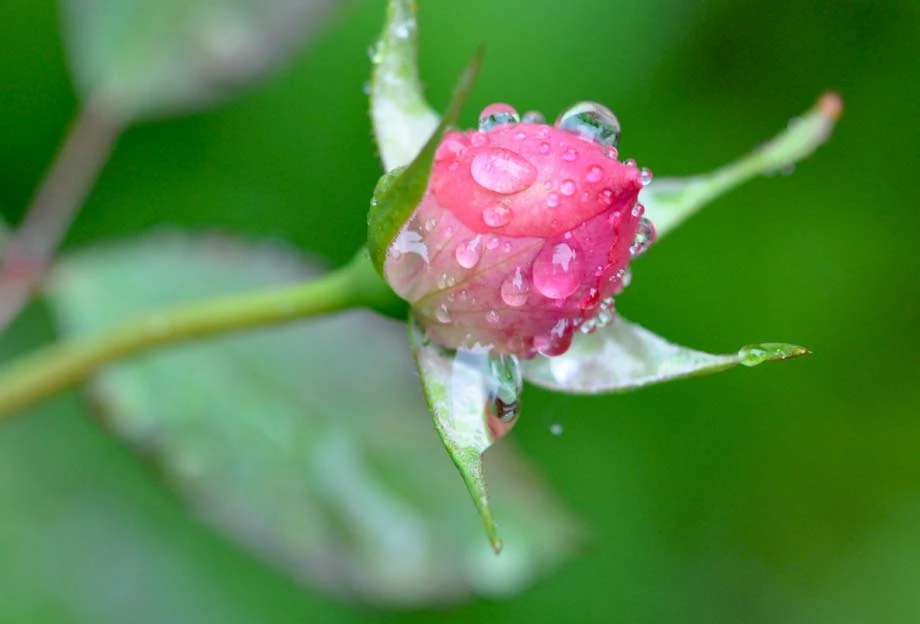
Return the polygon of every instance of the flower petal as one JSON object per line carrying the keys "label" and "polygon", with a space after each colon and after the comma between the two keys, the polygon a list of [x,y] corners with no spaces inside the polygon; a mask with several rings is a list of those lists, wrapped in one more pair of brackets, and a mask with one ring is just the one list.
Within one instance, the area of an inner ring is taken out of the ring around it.
{"label": "flower petal", "polygon": [[782,133],[740,159],[709,173],[683,178],[655,178],[640,194],[640,201],[646,207],[646,216],[651,219],[660,238],[681,224],[706,204],[721,195],[758,175],[788,170],[797,162],[809,156],[830,137],[833,128],[842,111],[842,102],[838,94],[830,92],[821,96],[813,108],[800,118],[794,119]]}
{"label": "flower petal", "polygon": [[714,355],[671,343],[638,325],[617,316],[610,324],[592,334],[576,336],[570,349],[565,354],[550,358],[541,357],[522,362],[523,373],[526,380],[536,385],[573,394],[591,394],[623,392],[670,380],[715,373],[740,365],[751,367],[767,361],[783,360],[809,354],[808,348],[790,344],[768,343],[745,346],[736,353],[728,355]]}

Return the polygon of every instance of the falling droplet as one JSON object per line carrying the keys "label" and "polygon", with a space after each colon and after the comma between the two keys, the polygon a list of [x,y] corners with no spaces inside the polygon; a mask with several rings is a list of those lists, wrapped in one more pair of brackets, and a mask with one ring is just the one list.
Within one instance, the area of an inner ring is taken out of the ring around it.
{"label": "falling droplet", "polygon": [[543,247],[534,260],[532,269],[534,286],[543,295],[548,298],[558,300],[565,299],[577,290],[582,278],[583,252],[575,240],[564,241],[560,240],[554,243],[548,243]]}
{"label": "falling droplet", "polygon": [[637,257],[645,253],[654,240],[655,234],[654,226],[648,218],[641,218],[639,224],[635,239],[630,248],[630,252],[633,257]]}
{"label": "falling droplet", "polygon": [[512,219],[512,212],[510,208],[501,204],[493,204],[485,209],[482,216],[484,223],[491,227],[501,227],[507,225]]}
{"label": "falling droplet", "polygon": [[576,183],[570,179],[564,179],[560,184],[560,192],[565,196],[569,197],[575,194],[577,187]]}
{"label": "falling droplet", "polygon": [[522,119],[524,123],[532,123],[541,124],[545,123],[545,118],[540,112],[536,111],[529,111],[524,114]]}
{"label": "falling droplet", "polygon": [[480,115],[478,128],[480,132],[487,132],[498,126],[519,123],[520,118],[516,110],[508,104],[498,103],[487,106]]}
{"label": "falling droplet", "polygon": [[504,194],[511,194],[519,192],[531,186],[537,178],[537,169],[523,157],[514,151],[502,148],[491,148],[477,154],[470,164],[470,171],[473,178],[479,185],[493,192]]}
{"label": "falling droplet", "polygon": [[526,303],[530,292],[530,286],[527,280],[523,277],[521,267],[517,267],[512,275],[505,279],[500,288],[500,294],[503,301],[508,305],[512,307],[520,307]]}
{"label": "falling droplet", "polygon": [[579,102],[561,113],[556,122],[556,126],[576,133],[584,137],[606,146],[614,146],[618,144],[621,132],[621,128],[618,120],[611,110],[595,102]]}
{"label": "falling droplet", "polygon": [[455,251],[455,257],[459,265],[466,269],[470,269],[476,266],[480,259],[482,254],[481,243],[481,235],[478,235],[469,241],[457,247]]}

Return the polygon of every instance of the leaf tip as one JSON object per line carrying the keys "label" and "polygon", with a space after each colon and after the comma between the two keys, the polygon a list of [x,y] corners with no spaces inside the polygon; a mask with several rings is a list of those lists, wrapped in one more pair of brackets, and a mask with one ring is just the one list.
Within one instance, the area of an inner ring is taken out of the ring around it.
{"label": "leaf tip", "polygon": [[811,350],[806,347],[797,345],[781,343],[764,343],[755,345],[748,345],[739,350],[738,354],[739,362],[743,365],[749,367],[756,366],[764,362],[785,360],[800,357],[811,354]]}

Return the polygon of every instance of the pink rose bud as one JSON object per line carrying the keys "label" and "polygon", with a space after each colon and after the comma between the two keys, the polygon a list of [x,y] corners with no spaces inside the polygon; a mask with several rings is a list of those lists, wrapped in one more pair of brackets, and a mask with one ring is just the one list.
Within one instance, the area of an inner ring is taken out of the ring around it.
{"label": "pink rose bud", "polygon": [[567,351],[576,329],[588,332],[610,321],[614,296],[622,291],[629,260],[645,251],[655,234],[637,199],[640,189],[652,179],[649,170],[637,168],[634,161],[618,162],[619,123],[613,113],[598,104],[585,102],[566,110],[551,127],[538,113],[527,113],[522,122],[513,107],[493,103],[482,112],[478,131],[447,133],[437,150],[429,184],[422,201],[388,250],[384,271],[391,288],[409,303],[431,339],[451,348],[490,348],[492,353],[529,358],[536,354],[557,355]]}

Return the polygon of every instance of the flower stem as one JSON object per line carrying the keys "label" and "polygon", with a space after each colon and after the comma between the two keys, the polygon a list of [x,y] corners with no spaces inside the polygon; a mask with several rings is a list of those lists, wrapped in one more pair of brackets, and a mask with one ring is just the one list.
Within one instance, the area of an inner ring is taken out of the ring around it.
{"label": "flower stem", "polygon": [[21,226],[14,232],[9,233],[0,249],[0,331],[6,328],[26,303],[43,275],[61,241],[110,155],[123,128],[122,124],[103,111],[91,101],[77,115],[52,165],[27,211]]}
{"label": "flower stem", "polygon": [[161,312],[150,313],[98,335],[56,344],[21,358],[0,370],[0,420],[38,401],[84,380],[106,365],[153,348],[230,332],[284,323],[358,307],[386,308],[396,297],[375,273],[366,252],[362,250],[350,264],[311,281],[294,286],[254,293],[229,296],[190,304]]}

